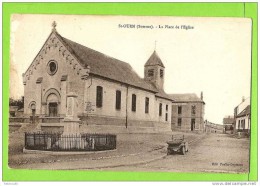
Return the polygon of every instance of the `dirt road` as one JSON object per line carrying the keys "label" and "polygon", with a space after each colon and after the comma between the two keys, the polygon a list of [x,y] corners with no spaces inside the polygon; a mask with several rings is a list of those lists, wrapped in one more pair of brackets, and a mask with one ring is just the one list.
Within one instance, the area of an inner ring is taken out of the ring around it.
{"label": "dirt road", "polygon": [[102,169],[102,170],[135,171],[142,171],[179,172],[214,172],[237,173],[248,172],[249,168],[249,143],[249,139],[240,139],[234,138],[229,135],[223,134],[209,134],[202,139],[194,142],[190,146],[189,152],[185,155],[181,155],[177,154],[173,155],[169,155],[164,158],[145,164],[136,165],[132,166],[126,166],[111,168]]}

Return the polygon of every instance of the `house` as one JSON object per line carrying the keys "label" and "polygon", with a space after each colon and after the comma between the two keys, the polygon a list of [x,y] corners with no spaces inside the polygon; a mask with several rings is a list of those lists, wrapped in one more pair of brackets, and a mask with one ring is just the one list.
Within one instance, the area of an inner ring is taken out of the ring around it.
{"label": "house", "polygon": [[233,131],[234,120],[234,116],[227,116],[223,118],[223,124],[225,132],[228,131]]}
{"label": "house", "polygon": [[250,133],[251,117],[250,102],[250,98],[249,96],[246,100],[243,96],[242,101],[236,108],[235,106],[234,113],[235,122],[234,125],[234,129],[235,133],[240,132],[246,133]]}
{"label": "house", "polygon": [[205,103],[203,100],[203,94],[201,91],[201,95],[200,99],[195,93],[189,94],[170,94],[171,98],[174,100],[172,104],[172,115],[171,124],[172,130],[191,131],[204,131],[204,111]]}
{"label": "house", "polygon": [[155,50],[144,65],[144,78],[139,77],[129,64],[106,55],[61,36],[56,29],[56,24],[54,24],[52,31],[37,55],[26,71],[23,75],[24,93],[24,114],[28,116],[33,115],[39,117],[41,122],[61,122],[65,116],[67,107],[66,97],[71,91],[77,94],[78,109],[77,114],[83,124],[88,125],[99,125],[114,126],[126,128],[133,127],[148,127],[155,128],[159,130],[171,130],[172,98],[164,92],[165,67]]}

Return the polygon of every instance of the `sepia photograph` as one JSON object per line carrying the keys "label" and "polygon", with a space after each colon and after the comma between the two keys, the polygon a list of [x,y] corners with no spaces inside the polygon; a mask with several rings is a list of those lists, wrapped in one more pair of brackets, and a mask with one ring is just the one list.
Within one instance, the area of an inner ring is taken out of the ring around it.
{"label": "sepia photograph", "polygon": [[252,23],[252,19],[229,17],[189,17],[155,16],[64,15],[22,14],[12,14],[10,24],[10,53],[8,165],[10,169],[41,170],[58,170],[154,172],[203,173],[229,173],[242,174],[250,172],[251,96]]}

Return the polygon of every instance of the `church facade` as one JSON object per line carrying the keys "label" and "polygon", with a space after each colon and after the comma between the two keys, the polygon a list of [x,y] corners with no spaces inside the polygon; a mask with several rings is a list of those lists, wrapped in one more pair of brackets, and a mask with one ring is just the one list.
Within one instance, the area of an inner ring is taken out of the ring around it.
{"label": "church facade", "polygon": [[40,117],[42,122],[49,121],[61,122],[66,115],[67,103],[66,104],[67,96],[71,91],[77,95],[78,110],[77,114],[83,124],[88,125],[113,125],[127,128],[132,127],[152,127],[167,130],[171,130],[172,98],[164,92],[165,67],[155,50],[144,66],[144,78],[139,77],[128,63],[123,62],[77,43],[74,42],[61,36],[54,27],[52,31],[39,52],[36,56],[31,64],[23,75],[24,93],[24,114],[28,116],[34,115]]}

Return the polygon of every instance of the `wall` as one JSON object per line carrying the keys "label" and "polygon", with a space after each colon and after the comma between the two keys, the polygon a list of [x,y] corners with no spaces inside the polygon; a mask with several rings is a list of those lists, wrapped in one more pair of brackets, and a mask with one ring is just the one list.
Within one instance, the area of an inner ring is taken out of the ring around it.
{"label": "wall", "polygon": [[[82,114],[81,118],[84,118],[86,124],[93,124],[100,125],[105,123],[107,124],[125,126],[125,127],[129,126],[152,127],[157,125],[156,123],[160,122],[167,123],[169,128],[171,120],[171,102],[160,98],[156,98],[154,93],[121,84],[117,82],[111,81],[94,76],[90,76],[85,82],[85,96],[84,100],[85,106],[84,112]],[[96,90],[97,86],[103,86],[103,103],[101,108],[96,108]],[[168,105],[168,120],[167,122],[161,117],[159,117],[159,102],[163,104],[163,115],[165,115],[165,109],[167,103]],[[117,110],[115,106],[116,102],[116,90],[121,90],[121,109]],[[136,94],[136,111],[132,111],[132,94]],[[145,113],[145,99],[147,96],[149,99],[149,113]],[[92,111],[86,111],[87,103],[91,105]]]}
{"label": "wall", "polygon": [[237,106],[237,115],[241,112],[249,105],[250,105],[250,97],[246,99]]}
{"label": "wall", "polygon": [[[36,101],[36,115],[45,115],[49,112],[45,100],[47,96],[45,92],[49,93],[54,92],[59,98],[58,109],[58,113],[63,117],[66,113],[66,94],[71,91],[75,92],[78,96],[79,109],[83,110],[84,83],[81,79],[81,77],[85,72],[83,68],[79,64],[65,48],[61,42],[57,39],[54,33],[52,33],[28,69],[24,75],[24,111],[25,115],[31,115],[31,109],[29,105],[32,101]],[[48,74],[47,65],[50,60],[55,60],[58,64],[58,68],[57,72],[53,75]],[[42,82],[36,84],[36,82],[39,77],[43,77]],[[68,75],[67,80],[61,81],[62,76]],[[52,42],[54,37],[56,42]]]}
{"label": "wall", "polygon": [[[168,100],[160,98],[157,97],[156,100],[156,105],[155,109],[154,113],[155,111],[155,116],[157,117],[157,121],[159,122],[168,123],[166,124],[171,124],[172,112],[172,102]],[[159,104],[162,103],[162,114],[163,115],[159,116]],[[166,112],[168,115],[167,122],[166,120]],[[168,112],[166,109],[166,105],[168,105]]]}
{"label": "wall", "polygon": [[[201,102],[184,102],[180,103],[173,103],[172,108],[172,119],[171,124],[172,122],[172,130],[176,130],[191,131],[191,119],[195,119],[195,130],[203,131],[204,129],[204,104]],[[195,115],[191,114],[191,109],[192,105],[195,105],[196,107],[196,111]],[[178,106],[182,106],[182,114],[178,114]],[[178,126],[178,118],[182,118],[182,122],[181,126]]]}
{"label": "wall", "polygon": [[[162,89],[163,91],[164,87],[164,86],[165,69],[164,68],[158,65],[154,66],[146,66],[144,69],[144,76],[146,81],[149,81],[153,83],[157,88],[158,89]],[[154,76],[149,77],[148,74],[148,70],[150,70],[153,69],[154,71]],[[160,77],[160,70],[163,70],[163,77]]]}
{"label": "wall", "polygon": [[239,122],[240,120],[240,124],[243,119],[245,122],[245,128],[243,128],[247,130],[250,129],[250,120],[248,116],[245,116],[243,117],[236,118],[236,130],[240,129],[242,128],[239,128],[238,124],[239,126]]}

